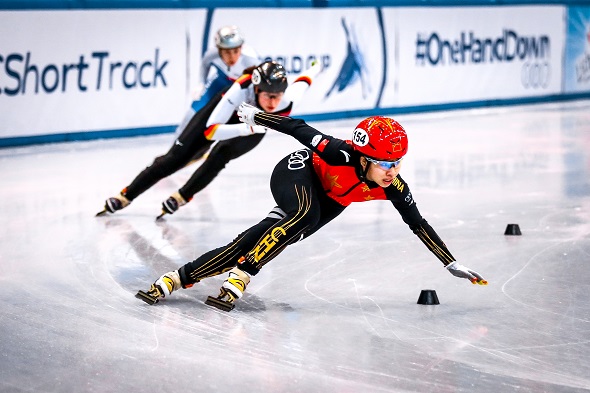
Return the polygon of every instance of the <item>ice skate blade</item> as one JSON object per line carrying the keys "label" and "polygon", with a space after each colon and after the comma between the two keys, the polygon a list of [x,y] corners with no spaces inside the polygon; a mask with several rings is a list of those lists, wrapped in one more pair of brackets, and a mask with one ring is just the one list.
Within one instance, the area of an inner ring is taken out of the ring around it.
{"label": "ice skate blade", "polygon": [[232,303],[224,301],[214,297],[208,296],[207,300],[205,302],[206,305],[212,306],[224,311],[228,312],[234,309],[235,305]]}
{"label": "ice skate blade", "polygon": [[162,211],[162,213],[156,217],[156,221],[158,221],[162,219],[167,213],[168,212]]}
{"label": "ice skate blade", "polygon": [[107,209],[103,209],[103,210],[97,213],[96,213],[95,217],[97,217],[105,215],[107,213]]}
{"label": "ice skate blade", "polygon": [[137,298],[141,300],[150,305],[152,305],[158,303],[159,299],[154,297],[143,291],[139,290],[135,296]]}

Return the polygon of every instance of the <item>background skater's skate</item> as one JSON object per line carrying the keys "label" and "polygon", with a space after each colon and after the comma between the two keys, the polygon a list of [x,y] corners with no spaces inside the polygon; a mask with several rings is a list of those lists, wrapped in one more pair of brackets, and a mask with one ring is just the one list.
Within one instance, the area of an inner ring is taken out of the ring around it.
{"label": "background skater's skate", "polygon": [[162,210],[161,214],[156,217],[156,220],[159,220],[167,214],[172,214],[178,210],[182,206],[186,205],[192,198],[185,200],[179,192],[176,192],[170,196],[167,200],[162,203]]}
{"label": "background skater's skate", "polygon": [[125,189],[119,194],[113,197],[107,199],[104,206],[103,210],[96,213],[96,217],[102,216],[108,213],[113,213],[126,207],[132,202],[124,195]]}

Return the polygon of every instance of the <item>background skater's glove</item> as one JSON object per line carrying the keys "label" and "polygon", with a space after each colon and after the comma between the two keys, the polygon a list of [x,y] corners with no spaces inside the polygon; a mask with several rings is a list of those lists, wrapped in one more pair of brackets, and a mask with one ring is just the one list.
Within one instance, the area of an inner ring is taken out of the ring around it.
{"label": "background skater's glove", "polygon": [[240,121],[246,124],[251,126],[255,126],[254,118],[254,114],[263,112],[263,111],[253,106],[246,103],[241,103],[238,108],[238,112],[237,113]]}
{"label": "background skater's glove", "polygon": [[460,264],[456,261],[455,261],[446,266],[446,268],[450,273],[456,277],[463,278],[470,280],[473,284],[486,285],[489,283],[485,280],[476,272]]}
{"label": "background skater's glove", "polygon": [[254,125],[252,126],[248,126],[250,129],[252,134],[261,134],[266,133],[268,129],[266,127],[259,125]]}
{"label": "background skater's glove", "polygon": [[239,125],[239,135],[242,136],[249,136],[255,134],[265,134],[268,129],[267,127],[259,125],[237,124],[235,126]]}

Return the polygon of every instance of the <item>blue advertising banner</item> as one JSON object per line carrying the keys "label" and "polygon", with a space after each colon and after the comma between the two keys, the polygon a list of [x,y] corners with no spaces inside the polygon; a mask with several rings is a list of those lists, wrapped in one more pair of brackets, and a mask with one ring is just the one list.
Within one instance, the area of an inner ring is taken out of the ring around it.
{"label": "blue advertising banner", "polygon": [[566,93],[575,92],[590,92],[590,7],[570,7],[568,9],[566,45],[564,67],[564,90]]}

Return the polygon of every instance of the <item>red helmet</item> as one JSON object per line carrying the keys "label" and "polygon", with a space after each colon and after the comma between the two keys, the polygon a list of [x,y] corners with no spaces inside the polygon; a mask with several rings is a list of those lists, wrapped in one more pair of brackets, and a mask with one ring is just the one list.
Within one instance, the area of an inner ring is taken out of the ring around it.
{"label": "red helmet", "polygon": [[395,161],[402,157],[407,153],[408,147],[408,139],[405,131],[399,123],[391,118],[380,116],[373,116],[365,119],[358,124],[355,129],[352,136],[352,141],[354,149],[363,155],[376,160],[387,161]]}

